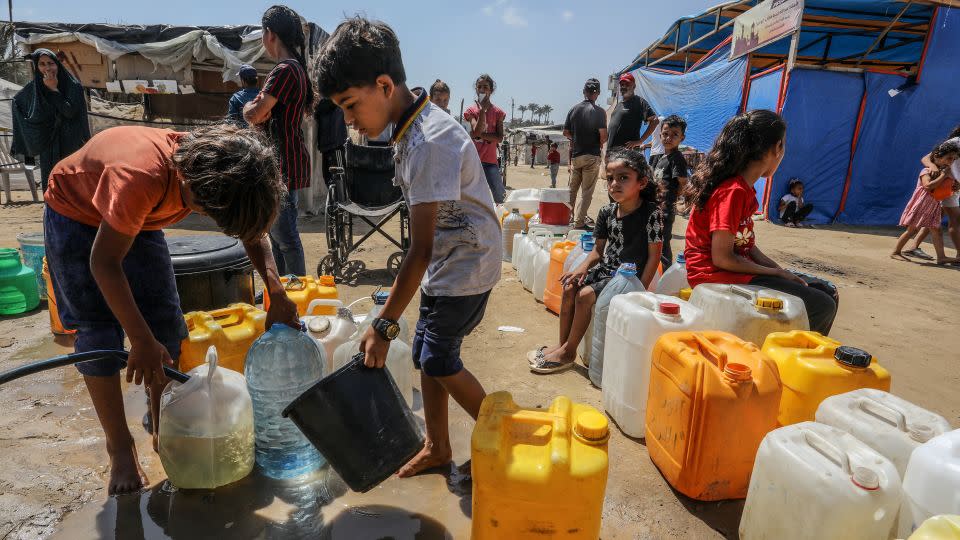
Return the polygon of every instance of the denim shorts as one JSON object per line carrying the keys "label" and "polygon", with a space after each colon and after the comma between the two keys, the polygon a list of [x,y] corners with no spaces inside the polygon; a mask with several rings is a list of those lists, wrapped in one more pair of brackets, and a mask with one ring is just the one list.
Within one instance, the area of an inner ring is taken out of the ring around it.
{"label": "denim shorts", "polygon": [[421,292],[420,316],[417,325],[412,347],[414,366],[430,377],[442,377],[455,375],[464,368],[459,354],[463,338],[473,331],[483,318],[490,293],[489,291],[477,295],[453,297],[443,296],[431,296]]}
{"label": "denim shorts", "polygon": [[[62,322],[66,328],[76,329],[75,352],[124,349],[124,331],[109,307],[92,274],[90,267],[90,253],[99,228],[83,224],[62,215],[47,206],[44,213],[45,250],[56,300]],[[170,253],[162,231],[142,231],[136,237],[122,264],[123,269],[138,307],[157,340],[166,347],[174,362],[179,359],[181,342],[188,334],[181,310]],[[123,368],[121,362],[111,359],[77,363],[77,368],[82,374],[90,376],[113,376]]]}

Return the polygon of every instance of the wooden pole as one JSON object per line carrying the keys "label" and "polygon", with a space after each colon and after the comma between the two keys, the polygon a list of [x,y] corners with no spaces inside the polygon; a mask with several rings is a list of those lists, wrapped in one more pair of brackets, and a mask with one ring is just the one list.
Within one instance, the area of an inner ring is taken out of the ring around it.
{"label": "wooden pole", "polygon": [[911,6],[913,2],[910,0],[906,4],[898,14],[892,19],[890,23],[879,35],[859,60],[854,67],[858,68],[867,57],[882,41]]}
{"label": "wooden pole", "polygon": [[801,30],[798,28],[792,36],[790,46],[788,58],[787,63],[787,72],[792,71],[796,61],[798,47]]}

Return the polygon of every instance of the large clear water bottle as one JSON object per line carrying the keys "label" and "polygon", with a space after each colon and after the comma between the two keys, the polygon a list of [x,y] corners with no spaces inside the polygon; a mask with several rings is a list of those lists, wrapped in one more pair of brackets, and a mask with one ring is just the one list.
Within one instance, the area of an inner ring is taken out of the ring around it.
{"label": "large clear water bottle", "polygon": [[685,265],[685,254],[681,251],[676,258],[676,264],[671,265],[656,284],[656,293],[674,296],[679,296],[679,290],[690,287],[687,278],[687,271]]}
{"label": "large clear water bottle", "polygon": [[317,470],[325,464],[325,459],[303,435],[291,420],[282,417],[281,412],[290,403],[324,376],[326,363],[323,350],[307,334],[281,324],[275,324],[253,343],[247,354],[244,374],[253,404],[256,447],[256,463],[267,477],[282,479],[295,478]]}
{"label": "large clear water bottle", "polygon": [[641,281],[637,276],[637,266],[633,263],[622,263],[617,272],[604,288],[597,299],[594,310],[592,325],[593,336],[591,342],[592,349],[589,362],[589,377],[592,383],[599,388],[602,383],[603,360],[605,347],[606,324],[610,303],[615,296],[645,289]]}
{"label": "large clear water bottle", "polygon": [[520,213],[518,209],[513,209],[511,213],[504,219],[502,229],[502,260],[505,262],[512,262],[513,244],[515,239],[515,235],[521,233],[526,225],[526,221]]}

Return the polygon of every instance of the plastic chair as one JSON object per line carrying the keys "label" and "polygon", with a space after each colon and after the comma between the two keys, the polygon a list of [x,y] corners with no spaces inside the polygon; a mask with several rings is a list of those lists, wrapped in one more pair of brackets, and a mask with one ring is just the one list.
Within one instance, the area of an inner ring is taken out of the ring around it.
{"label": "plastic chair", "polygon": [[39,202],[37,190],[37,184],[34,177],[34,172],[39,168],[33,165],[27,165],[22,161],[11,155],[10,149],[13,137],[12,133],[0,133],[0,183],[2,183],[3,190],[6,196],[6,204],[10,204],[13,202],[11,193],[10,182],[10,172],[22,172],[26,177],[34,202]]}

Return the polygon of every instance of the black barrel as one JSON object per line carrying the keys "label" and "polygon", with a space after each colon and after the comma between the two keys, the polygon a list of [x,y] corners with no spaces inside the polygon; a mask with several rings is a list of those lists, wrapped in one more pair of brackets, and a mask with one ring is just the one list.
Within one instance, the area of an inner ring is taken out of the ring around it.
{"label": "black barrel", "polygon": [[250,304],[254,304],[254,287],[253,266],[246,253],[242,243],[237,239],[221,235],[210,235],[206,236],[187,236],[167,237],[167,242],[173,264],[182,311],[185,313],[193,311],[208,311],[222,308],[232,303],[242,302]]}
{"label": "black barrel", "polygon": [[286,407],[281,415],[290,418],[331,465],[351,489],[357,492],[366,492],[385,480],[416,455],[423,447],[424,441],[413,415],[387,370],[363,367],[363,353],[357,355],[346,365],[318,382]]}

